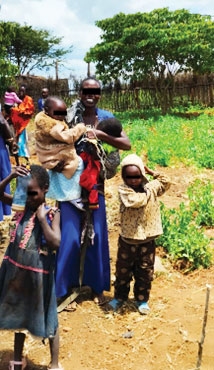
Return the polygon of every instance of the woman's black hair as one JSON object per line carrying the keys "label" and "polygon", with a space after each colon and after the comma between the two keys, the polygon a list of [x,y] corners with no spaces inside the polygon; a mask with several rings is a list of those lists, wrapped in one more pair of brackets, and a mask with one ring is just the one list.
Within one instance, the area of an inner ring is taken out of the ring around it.
{"label": "woman's black hair", "polygon": [[88,77],[84,79],[83,79],[80,84],[79,90],[80,92],[83,88],[83,84],[87,81],[92,80],[97,83],[98,83],[100,88],[101,88],[101,84],[100,84],[99,80],[95,79],[97,78],[92,77]]}
{"label": "woman's black hair", "polygon": [[36,179],[36,180],[38,184],[41,189],[48,189],[49,187],[49,177],[48,172],[44,168],[39,165],[32,165],[30,166],[31,172],[30,171],[32,178]]}

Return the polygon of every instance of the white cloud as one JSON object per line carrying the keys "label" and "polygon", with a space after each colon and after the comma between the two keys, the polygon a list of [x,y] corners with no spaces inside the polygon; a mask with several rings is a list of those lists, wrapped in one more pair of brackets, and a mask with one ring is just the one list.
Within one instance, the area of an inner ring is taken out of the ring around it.
{"label": "white cloud", "polygon": [[[63,37],[62,46],[67,47],[73,44],[73,51],[70,58],[75,59],[79,58],[79,65],[84,65],[83,59],[87,51],[99,41],[100,30],[93,24],[86,23],[68,6],[68,2],[65,0],[40,0],[20,0],[18,2],[11,0],[6,0],[2,2],[1,19],[7,21],[15,21],[22,24],[26,23],[33,26],[35,28],[39,28],[46,29],[56,36]],[[76,74],[83,73],[79,70],[76,62]],[[71,59],[71,66],[73,63]]]}
{"label": "white cloud", "polygon": [[18,3],[12,0],[3,1],[1,15],[2,20],[15,21],[22,24],[26,23],[34,27],[47,29],[52,31],[55,35],[64,36],[64,45],[76,44],[80,48],[86,49],[98,42],[99,38],[99,30],[95,25],[86,23],[80,18],[77,15],[68,5],[67,0],[19,0]]}
{"label": "white cloud", "polygon": [[[109,0],[105,2],[102,0],[93,0],[91,3],[84,0],[0,0],[1,7],[0,14],[1,20],[18,22],[22,24],[26,23],[36,28],[41,28],[49,30],[56,36],[63,37],[63,46],[66,47],[73,45],[73,50],[67,62],[71,67],[76,75],[86,75],[86,64],[83,59],[88,49],[100,41],[101,30],[95,26],[95,21],[101,19],[112,17],[117,13],[122,12],[126,14],[138,12],[148,12],[158,8],[169,7],[170,10],[185,8],[192,12],[197,12],[201,14],[209,14],[214,15],[213,0],[180,0],[179,3],[174,0],[150,0],[149,2],[146,0]],[[63,73],[69,75],[70,71],[65,69]]]}

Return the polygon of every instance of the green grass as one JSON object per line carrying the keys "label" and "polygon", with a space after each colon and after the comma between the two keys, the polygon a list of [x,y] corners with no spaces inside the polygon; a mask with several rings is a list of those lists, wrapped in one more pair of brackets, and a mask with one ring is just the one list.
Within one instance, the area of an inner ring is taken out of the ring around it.
{"label": "green grass", "polygon": [[[132,145],[132,152],[136,152],[137,155],[147,155],[149,162],[163,166],[169,166],[180,161],[186,165],[194,165],[198,167],[214,168],[214,116],[210,116],[206,114],[201,114],[200,116],[190,119],[178,117],[174,115],[161,116],[156,110],[150,118],[146,119],[137,117],[136,112],[116,113],[116,117],[121,120],[124,130],[129,137]],[[121,156],[127,155],[127,151]]]}

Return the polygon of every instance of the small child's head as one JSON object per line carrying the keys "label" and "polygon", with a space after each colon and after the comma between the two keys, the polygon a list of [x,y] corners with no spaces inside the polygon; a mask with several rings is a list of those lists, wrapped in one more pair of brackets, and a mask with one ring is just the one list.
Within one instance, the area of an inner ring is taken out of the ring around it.
{"label": "small child's head", "polygon": [[16,91],[14,86],[11,86],[11,85],[7,87],[7,92],[15,92]]}
{"label": "small child's head", "polygon": [[63,121],[65,117],[67,114],[67,107],[64,101],[58,97],[56,96],[50,96],[45,100],[44,107],[45,114],[56,120]]}
{"label": "small child's head", "polygon": [[48,97],[49,93],[49,92],[48,88],[43,88],[41,92],[42,98],[45,99]]}
{"label": "small child's head", "polygon": [[120,121],[118,119],[114,118],[107,118],[109,119],[105,119],[101,121],[100,121],[97,127],[97,129],[102,131],[106,133],[111,136],[118,137],[122,136],[121,135],[122,129],[122,125]]}
{"label": "small child's head", "polygon": [[34,211],[45,201],[45,194],[47,193],[49,186],[49,176],[47,170],[42,167],[38,165],[31,165],[30,169],[30,173],[31,177],[28,185],[27,192],[27,197],[26,204],[27,208],[28,208]]}
{"label": "small child's head", "polygon": [[131,154],[127,156],[126,156],[121,163],[122,175],[122,177],[126,185],[127,185],[133,189],[136,190],[138,189],[148,182],[148,180],[145,173],[144,165],[140,157],[139,157],[135,154]]}

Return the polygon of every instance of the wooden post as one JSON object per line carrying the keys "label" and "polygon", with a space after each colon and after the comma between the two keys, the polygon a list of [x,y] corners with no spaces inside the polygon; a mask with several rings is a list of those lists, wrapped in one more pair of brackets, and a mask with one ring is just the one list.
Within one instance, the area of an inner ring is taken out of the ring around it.
{"label": "wooden post", "polygon": [[211,286],[207,284],[206,287],[207,287],[206,296],[205,310],[204,312],[203,325],[202,329],[201,338],[200,342],[198,342],[199,347],[198,350],[198,358],[196,368],[196,370],[200,370],[201,366],[202,358],[203,346],[205,338],[206,330],[206,326],[207,322],[208,312],[209,298]]}

